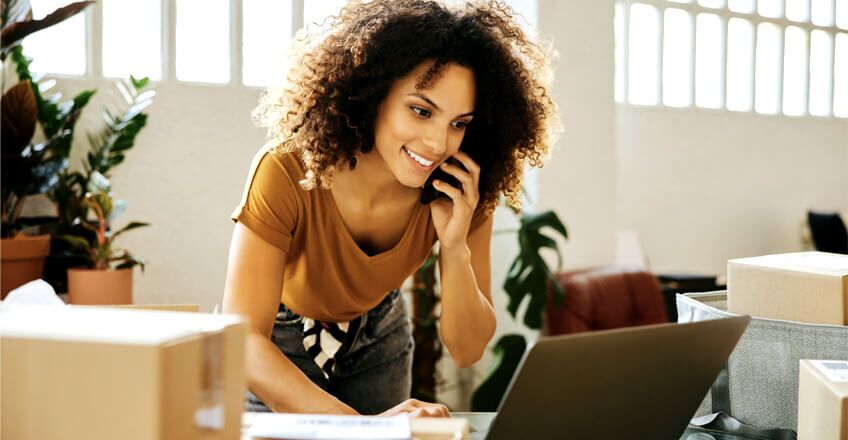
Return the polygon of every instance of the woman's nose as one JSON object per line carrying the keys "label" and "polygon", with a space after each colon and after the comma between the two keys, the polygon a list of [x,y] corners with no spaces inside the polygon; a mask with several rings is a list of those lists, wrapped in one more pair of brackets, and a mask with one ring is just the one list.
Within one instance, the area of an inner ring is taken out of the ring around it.
{"label": "woman's nose", "polygon": [[425,135],[422,140],[424,145],[435,155],[440,156],[444,154],[447,148],[447,130],[433,129]]}

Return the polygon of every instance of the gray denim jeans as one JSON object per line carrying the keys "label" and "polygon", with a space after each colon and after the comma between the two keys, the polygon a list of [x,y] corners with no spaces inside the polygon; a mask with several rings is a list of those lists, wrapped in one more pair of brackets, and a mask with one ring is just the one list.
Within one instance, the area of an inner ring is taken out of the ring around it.
{"label": "gray denim jeans", "polygon": [[[411,391],[411,369],[414,343],[412,338],[411,325],[406,309],[404,298],[398,289],[388,294],[382,302],[364,315],[348,350],[337,353],[335,370],[328,380],[303,346],[303,329],[302,318],[281,304],[276,319],[271,338],[275,345],[311,380],[323,389],[362,414],[370,415],[382,412],[409,398]],[[252,393],[247,390],[245,411],[264,412],[271,411]]]}

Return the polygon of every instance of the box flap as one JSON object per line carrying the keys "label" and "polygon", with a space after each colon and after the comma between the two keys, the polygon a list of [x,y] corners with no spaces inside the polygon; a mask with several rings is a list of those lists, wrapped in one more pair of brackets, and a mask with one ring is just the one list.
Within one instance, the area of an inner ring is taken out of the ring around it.
{"label": "box flap", "polygon": [[0,337],[11,337],[123,344],[158,345],[171,342],[200,333],[219,332],[229,326],[241,323],[243,319],[237,315],[172,312],[73,306],[57,307],[53,306],[0,304]]}
{"label": "box flap", "polygon": [[828,253],[824,252],[801,252],[797,253],[791,253],[768,255],[748,258],[744,258],[729,260],[727,264],[739,264],[763,267],[784,270],[817,274],[838,277],[848,277],[848,255]]}

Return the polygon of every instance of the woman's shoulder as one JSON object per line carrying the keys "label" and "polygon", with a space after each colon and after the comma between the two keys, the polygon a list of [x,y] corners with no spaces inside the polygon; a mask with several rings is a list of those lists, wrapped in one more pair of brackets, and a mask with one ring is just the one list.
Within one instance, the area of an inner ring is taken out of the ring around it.
{"label": "woman's shoulder", "polygon": [[287,148],[283,145],[264,145],[256,154],[253,160],[253,168],[265,168],[270,166],[277,169],[277,172],[282,172],[294,182],[298,182],[303,179],[305,174],[300,156],[296,151]]}

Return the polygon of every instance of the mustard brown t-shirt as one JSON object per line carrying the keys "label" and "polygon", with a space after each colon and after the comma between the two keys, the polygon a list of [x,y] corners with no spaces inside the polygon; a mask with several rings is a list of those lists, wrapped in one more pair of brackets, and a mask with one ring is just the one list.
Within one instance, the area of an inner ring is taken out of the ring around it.
{"label": "mustard brown t-shirt", "polygon": [[[371,256],[362,250],[347,230],[330,191],[317,187],[311,190],[304,190],[298,182],[304,178],[303,166],[295,153],[270,152],[267,147],[260,150],[253,159],[242,199],[231,216],[233,220],[242,223],[269,243],[287,252],[281,302],[295,313],[314,319],[332,322],[349,321],[378,305],[388,292],[401,286],[404,280],[423,264],[437,238],[430,214],[430,205],[417,204],[401,239],[393,248]],[[479,206],[471,222],[471,231],[480,226],[489,216]]]}

